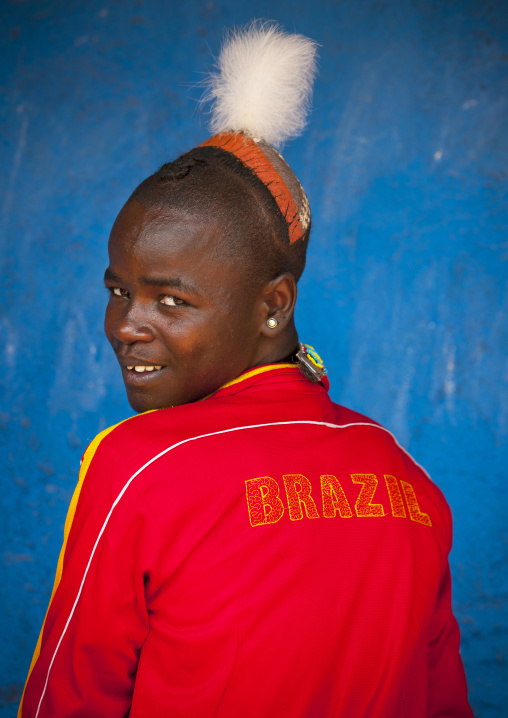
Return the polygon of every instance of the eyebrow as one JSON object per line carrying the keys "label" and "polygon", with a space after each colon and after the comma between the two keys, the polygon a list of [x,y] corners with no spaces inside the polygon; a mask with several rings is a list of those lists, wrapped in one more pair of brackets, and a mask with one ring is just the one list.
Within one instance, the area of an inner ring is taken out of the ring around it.
{"label": "eyebrow", "polygon": [[120,284],[122,283],[120,277],[118,277],[109,267],[105,270],[104,277],[104,281],[111,281],[116,282]]}
{"label": "eyebrow", "polygon": [[[201,293],[192,286],[186,283],[177,277],[173,278],[153,277],[141,277],[138,282],[143,286],[166,287],[171,287],[179,289],[189,294],[200,295]],[[121,285],[123,280],[108,267],[105,271],[104,276],[104,281],[112,281]]]}

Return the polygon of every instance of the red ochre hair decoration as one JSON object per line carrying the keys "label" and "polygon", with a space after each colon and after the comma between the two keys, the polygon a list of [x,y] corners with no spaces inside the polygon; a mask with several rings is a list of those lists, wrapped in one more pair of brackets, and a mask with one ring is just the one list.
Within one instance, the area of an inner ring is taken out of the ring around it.
{"label": "red ochre hair decoration", "polygon": [[217,134],[205,141],[199,146],[208,146],[217,147],[233,154],[245,165],[254,172],[259,179],[263,182],[274,198],[288,225],[290,245],[303,238],[304,234],[295,202],[286,184],[282,179],[262,150],[251,137],[243,133],[226,132]]}

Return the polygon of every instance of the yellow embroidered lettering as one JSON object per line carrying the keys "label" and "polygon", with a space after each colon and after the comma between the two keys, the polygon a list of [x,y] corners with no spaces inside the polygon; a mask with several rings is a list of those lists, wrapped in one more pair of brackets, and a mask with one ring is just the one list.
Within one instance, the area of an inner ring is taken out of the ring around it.
{"label": "yellow embroidered lettering", "polygon": [[297,474],[283,475],[289,510],[289,516],[292,521],[303,519],[302,504],[304,505],[306,514],[308,518],[320,518],[314,501],[311,496],[311,483],[305,476]]}
{"label": "yellow embroidered lettering", "polygon": [[383,517],[385,514],[383,504],[372,504],[371,501],[378,485],[378,481],[375,475],[371,474],[351,474],[352,482],[358,484],[363,484],[355,504],[356,513],[358,517]]}
{"label": "yellow embroidered lettering", "polygon": [[385,480],[389,496],[393,516],[406,518],[406,514],[400,489],[396,477],[389,475],[384,475]]}
{"label": "yellow embroidered lettering", "polygon": [[260,525],[275,523],[280,520],[284,512],[284,506],[279,497],[279,484],[272,478],[268,476],[245,480],[246,490],[247,504],[250,522],[253,527]]}
{"label": "yellow embroidered lettering", "polygon": [[341,518],[351,518],[353,514],[343,489],[340,483],[334,475],[321,475],[321,487],[323,507],[323,515],[327,518],[335,518],[338,509]]}
{"label": "yellow embroidered lettering", "polygon": [[411,484],[401,480],[402,487],[406,500],[411,520],[422,524],[431,528],[432,522],[428,514],[421,512],[418,503],[415,492]]}

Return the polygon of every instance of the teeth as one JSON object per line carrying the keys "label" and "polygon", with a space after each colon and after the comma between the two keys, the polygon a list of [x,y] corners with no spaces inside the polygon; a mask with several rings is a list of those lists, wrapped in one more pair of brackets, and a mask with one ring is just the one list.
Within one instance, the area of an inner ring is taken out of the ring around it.
{"label": "teeth", "polygon": [[146,371],[149,372],[162,369],[162,365],[158,366],[150,366],[140,365],[138,366],[127,366],[128,371],[129,370],[134,370],[139,373],[142,373]]}

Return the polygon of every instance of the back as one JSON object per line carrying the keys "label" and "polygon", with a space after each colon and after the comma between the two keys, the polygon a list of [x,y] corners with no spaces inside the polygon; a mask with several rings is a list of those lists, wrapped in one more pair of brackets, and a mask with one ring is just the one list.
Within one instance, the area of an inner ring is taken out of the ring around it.
{"label": "back", "polygon": [[[53,681],[48,680],[40,715],[57,716],[63,688],[55,683],[77,659],[73,676],[88,676],[87,691],[68,691],[65,699],[76,715],[124,715],[130,704],[130,716],[385,716],[470,715],[458,647],[458,630],[451,612],[447,556],[452,542],[450,512],[439,490],[383,427],[330,402],[323,385],[312,385],[294,369],[275,369],[242,377],[201,403],[145,414],[123,423],[101,441],[86,473],[67,546],[62,580],[49,611],[55,613],[43,652],[54,657]],[[67,630],[64,623],[92,551],[93,557]]]}

